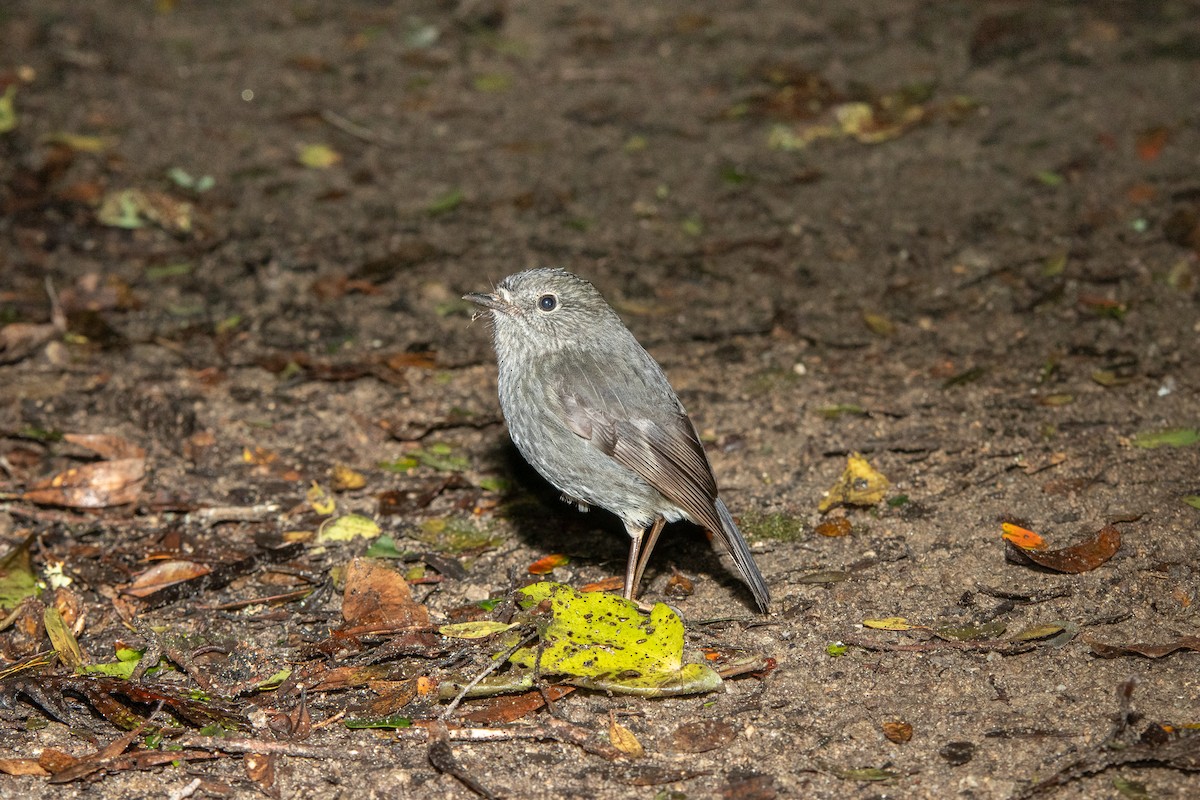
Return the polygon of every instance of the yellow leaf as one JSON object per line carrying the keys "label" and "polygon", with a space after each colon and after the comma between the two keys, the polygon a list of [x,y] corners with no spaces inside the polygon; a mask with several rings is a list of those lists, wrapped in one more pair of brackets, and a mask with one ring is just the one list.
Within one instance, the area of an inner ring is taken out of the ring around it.
{"label": "yellow leaf", "polygon": [[890,617],[879,619],[864,619],[862,623],[865,627],[876,629],[896,631],[911,630],[914,626],[910,625],[905,617]]}
{"label": "yellow leaf", "polygon": [[366,482],[365,476],[355,470],[344,464],[339,463],[334,466],[332,470],[332,488],[336,491],[345,491],[361,489],[365,486]]}
{"label": "yellow leaf", "polygon": [[59,611],[53,607],[47,607],[44,612],[43,617],[47,634],[61,662],[67,667],[74,670],[84,665],[84,658],[78,643]]}
{"label": "yellow leaf", "polygon": [[846,468],[839,480],[829,491],[818,507],[819,512],[824,513],[836,505],[872,506],[882,501],[890,484],[886,477],[873,468],[867,460],[857,453],[853,453],[848,458]]}
{"label": "yellow leaf", "polygon": [[381,530],[378,524],[369,518],[359,515],[351,514],[334,519],[329,520],[322,526],[318,535],[318,541],[322,542],[337,541],[347,541],[357,538],[371,539],[380,535]]}
{"label": "yellow leaf", "polygon": [[641,758],[644,754],[644,748],[636,736],[630,729],[616,721],[614,713],[610,709],[610,719],[608,729],[608,734],[610,741],[615,748],[624,754],[632,758]]}
{"label": "yellow leaf", "polygon": [[306,494],[306,498],[311,508],[318,514],[323,516],[327,516],[333,513],[336,509],[336,501],[326,490],[315,481],[311,485]]}
{"label": "yellow leaf", "polygon": [[326,169],[342,161],[342,155],[328,145],[319,143],[304,145],[299,148],[297,158],[302,165],[313,169]]}

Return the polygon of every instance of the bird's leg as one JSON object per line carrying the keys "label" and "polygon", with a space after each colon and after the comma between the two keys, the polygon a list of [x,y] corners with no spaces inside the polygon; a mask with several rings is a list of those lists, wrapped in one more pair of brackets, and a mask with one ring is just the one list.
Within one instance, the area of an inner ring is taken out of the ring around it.
{"label": "bird's leg", "polygon": [[650,556],[656,544],[658,538],[666,522],[665,518],[660,516],[655,521],[650,529],[646,539],[642,544],[633,579],[633,585],[635,593],[640,584]]}
{"label": "bird's leg", "polygon": [[645,534],[645,529],[635,524],[627,523],[625,525],[627,532],[631,539],[626,571],[623,596],[628,600],[632,600],[637,587],[634,577],[638,570],[640,549],[642,538]]}

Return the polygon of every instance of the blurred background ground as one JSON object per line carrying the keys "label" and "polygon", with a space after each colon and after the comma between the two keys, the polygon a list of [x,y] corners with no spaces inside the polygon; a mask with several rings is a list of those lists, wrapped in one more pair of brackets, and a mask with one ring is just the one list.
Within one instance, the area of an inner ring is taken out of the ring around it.
{"label": "blurred background ground", "polygon": [[[706,440],[723,495],[745,528],[777,602],[765,621],[695,529],[670,530],[651,564],[646,596],[657,600],[676,571],[695,591],[674,600],[700,643],[773,657],[778,668],[715,695],[652,701],[577,694],[561,702],[564,714],[600,732],[615,709],[651,754],[636,770],[551,741],[456,746],[472,776],[508,797],[1007,797],[1096,750],[1112,732],[1121,682],[1136,676],[1136,725],[1200,723],[1197,653],[1099,658],[1084,636],[1115,645],[1197,636],[1200,447],[1187,443],[1200,422],[1200,7],[1190,2],[543,3],[523,2],[11,2],[0,7],[0,77],[17,116],[0,136],[0,310],[6,323],[50,323],[47,278],[62,301],[66,324],[6,347],[0,373],[0,424],[10,498],[61,467],[65,452],[45,432],[116,434],[146,449],[150,476],[134,504],[89,515],[13,500],[0,515],[4,550],[35,531],[37,565],[63,560],[88,617],[80,642],[97,652],[126,636],[103,591],[116,563],[135,573],[149,552],[252,549],[254,534],[312,527],[305,492],[342,463],[367,476],[365,488],[340,494],[338,507],[372,516],[401,543],[441,524],[485,528],[497,543],[464,559],[465,575],[440,582],[426,600],[434,615],[506,590],[546,553],[571,556],[552,576],[578,585],[620,572],[626,541],[613,520],[567,508],[512,454],[499,416],[488,331],[458,298],[524,267],[558,265],[593,279],[667,371]],[[424,745],[330,725],[312,734],[327,759],[282,759],[276,784],[281,796],[471,796],[427,762]],[[1009,634],[1051,622],[1080,627],[1072,641],[1015,654],[946,648],[828,654],[830,644],[855,637],[894,645],[926,641],[913,633],[862,631],[861,620],[898,616],[928,627],[1003,622]],[[42,778],[0,778],[4,796],[150,796],[204,778],[199,796],[253,796],[259,791],[235,760],[53,787]],[[286,666],[306,628],[293,618],[197,615],[194,606],[265,594],[255,575],[145,613],[156,625],[217,627]],[[1109,562],[1084,574],[1054,574],[1006,561],[999,524],[1017,520],[1063,547],[1117,522],[1123,545]],[[1056,797],[1185,797],[1197,778],[1171,766],[1119,766],[1053,790]],[[817,504],[856,451],[891,480],[887,503],[845,511],[849,536],[819,536]],[[64,726],[13,726],[0,734],[4,757],[90,749]],[[252,524],[182,524],[186,509],[276,503],[284,513]],[[734,735],[701,754],[677,736],[680,723],[715,720]],[[351,543],[308,564],[343,562],[363,547]],[[884,723],[911,723],[910,741],[890,741]],[[1170,445],[1149,449],[1146,435],[1177,428]],[[18,701],[6,719],[44,716]],[[381,493],[418,498],[380,509]]]}

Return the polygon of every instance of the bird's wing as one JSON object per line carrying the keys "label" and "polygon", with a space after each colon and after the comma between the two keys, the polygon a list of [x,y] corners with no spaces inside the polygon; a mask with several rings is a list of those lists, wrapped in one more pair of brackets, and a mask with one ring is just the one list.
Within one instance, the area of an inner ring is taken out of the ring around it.
{"label": "bird's wing", "polygon": [[681,508],[697,523],[711,530],[720,530],[722,526],[715,508],[717,488],[706,454],[690,419],[683,413],[670,408],[660,409],[655,418],[636,414],[636,410],[623,405],[620,412],[633,411],[633,416],[618,415],[603,407],[586,391],[574,391],[560,384],[557,398],[567,427],[606,455],[639,475],[667,499]]}

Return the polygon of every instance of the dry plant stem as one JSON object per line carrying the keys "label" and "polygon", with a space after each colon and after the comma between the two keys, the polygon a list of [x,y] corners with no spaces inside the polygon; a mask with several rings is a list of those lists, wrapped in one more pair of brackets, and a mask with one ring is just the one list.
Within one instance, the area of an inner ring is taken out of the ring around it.
{"label": "dry plant stem", "polygon": [[438,721],[427,729],[429,740],[427,755],[429,763],[438,771],[453,777],[474,793],[489,800],[493,800],[498,797],[468,773],[455,756],[450,745],[448,732],[444,722]]}
{"label": "dry plant stem", "polygon": [[255,753],[260,754],[277,754],[304,758],[323,759],[348,756],[356,757],[361,753],[354,749],[336,749],[324,746],[308,745],[290,742],[243,738],[226,738],[195,736],[186,736],[174,740],[173,743],[185,748],[235,754]]}
{"label": "dry plant stem", "polygon": [[844,644],[860,647],[867,650],[895,652],[922,652],[946,649],[970,651],[997,651],[1004,655],[1014,655],[1036,649],[1038,643],[1030,642],[1015,642],[1004,640],[990,640],[970,642],[937,639],[911,644],[895,644],[875,642],[855,637],[849,637],[842,640]]}
{"label": "dry plant stem", "polygon": [[[539,724],[514,726],[500,728],[447,728],[448,739],[453,742],[475,743],[522,740],[550,740],[576,745],[586,752],[611,760],[621,759],[625,756],[614,747],[595,740],[592,731],[569,722],[549,716]],[[428,735],[422,727],[396,730],[395,738],[399,740],[424,741]]]}

